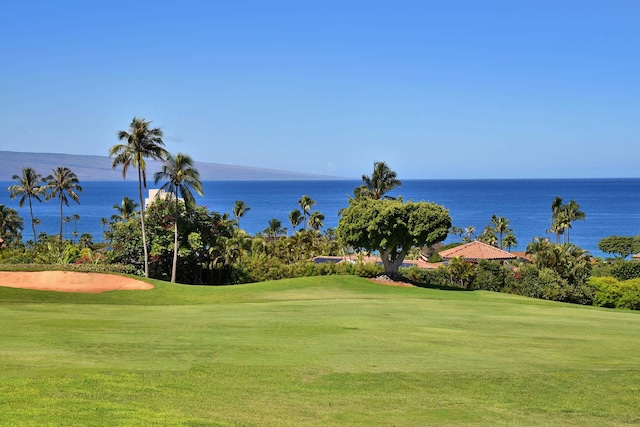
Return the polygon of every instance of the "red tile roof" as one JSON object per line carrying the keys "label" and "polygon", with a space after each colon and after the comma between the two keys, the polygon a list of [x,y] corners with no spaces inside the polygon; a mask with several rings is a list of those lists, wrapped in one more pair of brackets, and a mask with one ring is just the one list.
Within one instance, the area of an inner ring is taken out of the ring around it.
{"label": "red tile roof", "polygon": [[515,259],[516,255],[510,253],[499,249],[493,246],[478,241],[474,241],[463,245],[439,252],[439,255],[444,259],[453,259],[451,258],[459,257],[466,261],[477,261],[482,259],[489,260],[500,260]]}

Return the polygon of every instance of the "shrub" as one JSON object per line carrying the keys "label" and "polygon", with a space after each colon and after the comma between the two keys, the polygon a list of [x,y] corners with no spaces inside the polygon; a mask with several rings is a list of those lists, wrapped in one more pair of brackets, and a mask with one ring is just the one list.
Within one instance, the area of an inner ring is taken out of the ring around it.
{"label": "shrub", "polygon": [[611,277],[599,277],[590,279],[589,284],[595,288],[595,295],[592,303],[596,306],[614,308],[623,308],[627,309],[640,310],[640,279],[634,279],[621,282]]}
{"label": "shrub", "polygon": [[497,262],[493,261],[481,260],[476,267],[476,275],[471,288],[473,289],[500,292],[511,287],[514,276],[513,270],[510,267],[504,266]]}
{"label": "shrub", "polygon": [[628,280],[638,278],[640,278],[640,263],[633,261],[617,261],[611,268],[611,275],[620,281]]}

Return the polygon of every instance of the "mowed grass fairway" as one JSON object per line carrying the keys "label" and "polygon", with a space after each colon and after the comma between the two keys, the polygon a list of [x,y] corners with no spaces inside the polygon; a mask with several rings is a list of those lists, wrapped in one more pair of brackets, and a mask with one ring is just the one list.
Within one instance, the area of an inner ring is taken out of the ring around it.
{"label": "mowed grass fairway", "polygon": [[0,288],[0,426],[282,426],[551,425],[640,425],[640,313],[583,307],[486,292],[468,292],[385,286],[355,277],[318,277],[227,287],[190,287],[154,281],[156,288],[149,291],[121,291],[98,294],[72,294]]}

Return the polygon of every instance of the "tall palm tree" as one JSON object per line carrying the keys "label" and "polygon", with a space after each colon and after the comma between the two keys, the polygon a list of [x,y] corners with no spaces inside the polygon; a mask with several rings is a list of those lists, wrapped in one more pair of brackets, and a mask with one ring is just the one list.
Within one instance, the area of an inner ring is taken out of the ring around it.
{"label": "tall palm tree", "polygon": [[303,227],[306,229],[307,216],[309,215],[311,208],[317,203],[311,197],[307,195],[303,195],[299,200],[298,203],[302,210],[304,216],[304,220]]}
{"label": "tall palm tree", "polygon": [[80,204],[78,192],[82,192],[83,190],[79,183],[79,180],[75,173],[69,168],[61,166],[53,169],[53,174],[46,177],[46,188],[52,191],[47,195],[47,199],[58,198],[60,202],[60,226],[59,237],[62,241],[63,221],[63,204],[69,207],[69,198],[70,198],[77,203]]}
{"label": "tall palm tree", "polygon": [[0,204],[0,245],[4,245],[18,238],[24,226],[24,221],[19,215],[17,211],[9,207],[7,207],[3,204]]}
{"label": "tall palm tree", "polygon": [[397,179],[397,175],[396,172],[391,170],[385,162],[374,162],[374,168],[371,176],[366,175],[362,175],[364,186],[372,199],[378,200],[382,198],[385,194],[393,189],[402,185],[401,181]]}
{"label": "tall palm tree", "polygon": [[502,239],[501,247],[506,249],[510,252],[512,247],[516,247],[518,244],[516,237],[513,233],[510,232],[505,235],[503,241]]}
{"label": "tall palm tree", "polygon": [[316,210],[315,210],[310,214],[308,222],[309,227],[316,231],[323,227],[324,225],[323,220],[324,222],[325,217],[323,214]]}
{"label": "tall palm tree", "polygon": [[119,165],[122,165],[123,178],[126,179],[126,174],[129,167],[134,165],[137,169],[138,175],[138,184],[141,219],[141,226],[143,245],[145,273],[145,277],[148,277],[148,250],[146,240],[146,235],[144,217],[144,203],[142,191],[143,187],[146,189],[146,158],[160,160],[165,158],[169,155],[164,148],[163,133],[160,128],[150,128],[151,122],[143,118],[138,118],[134,117],[129,127],[129,132],[122,130],[117,133],[118,139],[125,142],[111,147],[109,151],[109,156],[114,158],[112,166],[114,168]]}
{"label": "tall palm tree", "polygon": [[580,207],[575,200],[571,200],[567,203],[563,205],[563,199],[557,195],[553,200],[551,206],[552,213],[551,222],[551,227],[547,232],[553,232],[556,236],[556,243],[560,244],[560,234],[564,237],[563,242],[570,243],[570,230],[572,227],[572,222],[576,220],[586,220],[586,214],[580,210]]}
{"label": "tall palm tree", "polygon": [[289,214],[289,220],[292,226],[293,232],[294,235],[296,231],[296,227],[300,225],[304,219],[304,215],[297,209],[293,209]]}
{"label": "tall palm tree", "polygon": [[110,217],[113,222],[126,222],[136,214],[136,208],[140,205],[132,199],[125,195],[122,200],[121,204],[114,204],[113,208],[118,212]]}
{"label": "tall palm tree", "polygon": [[512,228],[508,227],[510,223],[508,218],[504,217],[499,217],[494,214],[491,219],[491,223],[493,226],[494,232],[498,234],[498,246],[503,248],[502,244],[503,240],[503,235],[512,231]]}
{"label": "tall palm tree", "polygon": [[287,228],[282,226],[281,221],[276,218],[271,218],[273,219],[269,220],[268,227],[264,229],[264,233],[269,237],[275,238],[280,235],[287,233]]}
{"label": "tall palm tree", "polygon": [[156,185],[160,180],[168,180],[161,188],[173,197],[175,201],[174,236],[174,249],[172,269],[171,282],[175,283],[176,278],[178,247],[179,197],[183,198],[186,210],[191,210],[195,205],[195,200],[191,190],[193,189],[198,195],[203,195],[202,184],[199,177],[199,173],[193,166],[193,161],[191,157],[181,153],[179,153],[174,156],[169,155],[165,161],[160,171],[155,173],[155,181]]}
{"label": "tall palm tree", "polygon": [[469,242],[471,242],[471,238],[472,234],[474,237],[475,235],[476,230],[474,226],[470,225],[470,226],[465,227],[464,231],[465,235],[464,241],[468,243]]}
{"label": "tall palm tree", "polygon": [[567,217],[568,221],[568,225],[566,229],[566,234],[567,238],[565,242],[570,243],[570,235],[571,223],[576,220],[580,220],[585,221],[586,219],[586,214],[580,210],[580,206],[578,204],[575,200],[570,200],[567,204],[563,206],[563,211]]}
{"label": "tall palm tree", "polygon": [[240,218],[244,216],[250,209],[250,208],[244,201],[240,200],[236,200],[232,212],[234,216],[236,219],[238,229],[240,229]]}
{"label": "tall palm tree", "polygon": [[36,223],[34,219],[32,205],[32,198],[40,202],[43,200],[39,196],[45,196],[44,178],[33,169],[34,168],[26,167],[22,169],[22,175],[13,175],[12,179],[18,183],[7,188],[10,193],[10,198],[13,199],[18,196],[22,196],[19,201],[19,206],[23,207],[25,200],[28,200],[30,212],[32,229],[34,237],[34,244],[37,243],[37,239],[35,225]]}

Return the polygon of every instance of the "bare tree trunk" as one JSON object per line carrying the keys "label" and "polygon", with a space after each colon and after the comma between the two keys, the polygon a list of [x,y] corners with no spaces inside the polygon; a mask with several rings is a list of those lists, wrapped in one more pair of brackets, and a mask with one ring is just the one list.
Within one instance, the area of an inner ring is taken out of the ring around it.
{"label": "bare tree trunk", "polygon": [[175,283],[176,279],[177,264],[178,248],[178,221],[179,217],[178,213],[179,203],[178,205],[177,189],[174,195],[176,201],[175,206],[175,210],[174,233],[174,249],[172,269],[171,283]]}
{"label": "bare tree trunk", "polygon": [[139,194],[141,212],[141,226],[143,246],[144,258],[144,274],[147,279],[149,277],[148,258],[148,253],[147,248],[145,227],[144,216],[144,202],[142,194],[142,175],[141,170],[139,164],[138,167]]}

